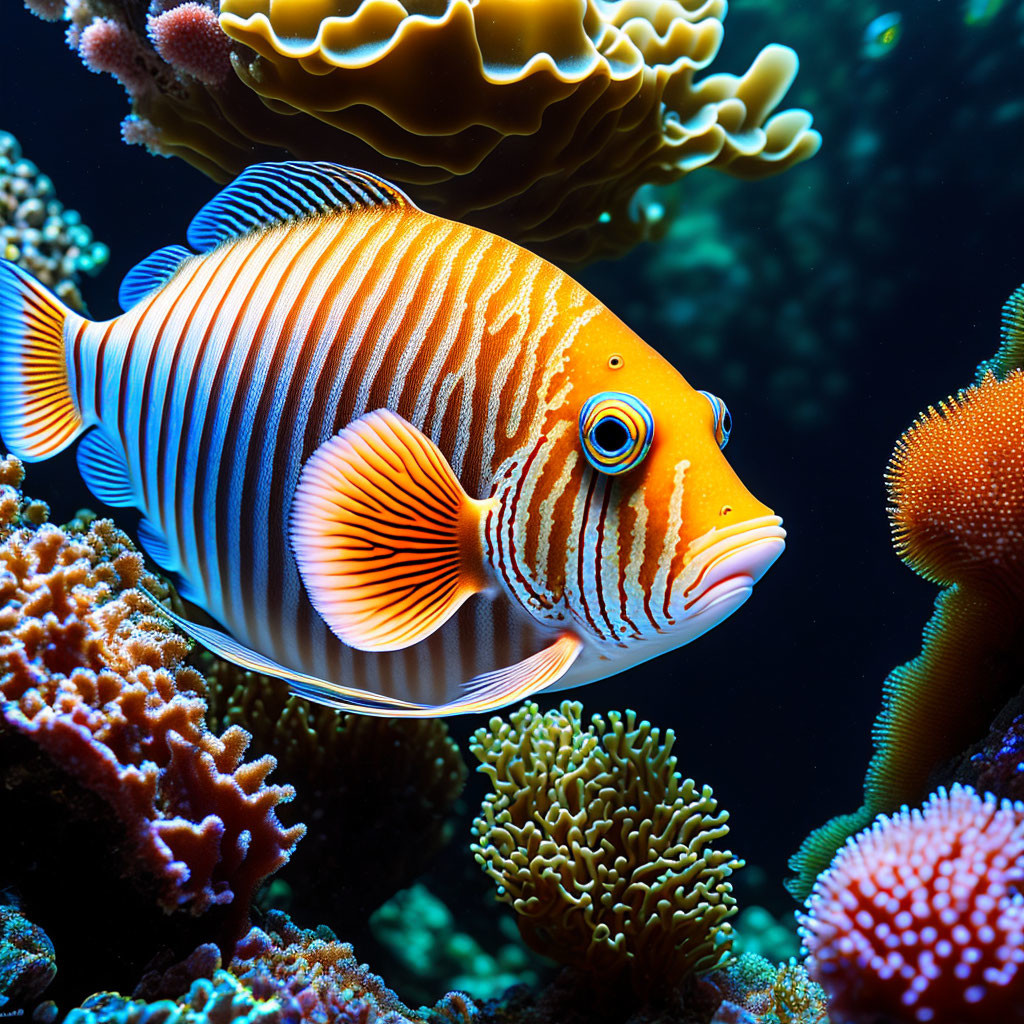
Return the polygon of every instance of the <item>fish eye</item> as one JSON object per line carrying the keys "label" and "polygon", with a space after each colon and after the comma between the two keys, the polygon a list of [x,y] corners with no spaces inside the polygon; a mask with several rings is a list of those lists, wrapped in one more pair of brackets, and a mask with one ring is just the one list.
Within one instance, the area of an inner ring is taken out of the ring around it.
{"label": "fish eye", "polygon": [[716,396],[706,391],[698,392],[705,397],[711,405],[714,416],[714,432],[716,441],[720,449],[724,449],[729,439],[732,429],[732,420],[730,412],[724,402]]}
{"label": "fish eye", "polygon": [[608,362],[607,364],[609,369],[614,370],[620,369],[624,364],[624,358],[619,354],[616,353],[609,356]]}
{"label": "fish eye", "polygon": [[596,470],[609,475],[619,475],[636,466],[646,455],[653,439],[654,420],[647,406],[635,396],[617,392],[601,392],[591,397],[584,403],[579,416],[580,437],[585,457]]}

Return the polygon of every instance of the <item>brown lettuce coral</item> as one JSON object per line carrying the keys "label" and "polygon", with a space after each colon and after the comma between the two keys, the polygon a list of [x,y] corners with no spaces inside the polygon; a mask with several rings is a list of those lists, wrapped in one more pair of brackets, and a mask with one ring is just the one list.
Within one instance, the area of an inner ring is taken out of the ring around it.
{"label": "brown lettuce coral", "polygon": [[133,114],[124,125],[125,140],[144,143],[155,152],[178,155],[223,182],[259,159],[327,159],[372,170],[403,185],[427,209],[501,233],[558,260],[579,260],[622,252],[649,234],[651,225],[635,194],[642,184],[666,184],[708,165],[749,179],[779,172],[817,152],[821,140],[806,111],[794,109],[770,116],[796,75],[797,57],[785,46],[768,45],[743,75],[715,74],[694,81],[715,59],[722,42],[726,0],[404,0],[222,0],[219,41],[212,6],[163,0],[147,17],[137,0],[78,0],[70,6],[71,42],[89,68],[117,76],[132,98]]}
{"label": "brown lettuce coral", "polygon": [[[57,893],[57,918],[38,917],[57,939],[57,928],[83,931],[83,923],[74,919],[79,904],[93,913],[107,883],[117,884],[119,876],[133,880],[133,895],[104,895],[127,938],[133,931],[120,917],[146,907],[197,915],[221,907],[210,933],[230,942],[246,928],[250,900],[257,885],[286,862],[304,826],[283,827],[275,809],[294,795],[291,787],[265,783],[276,762],[270,757],[244,761],[250,735],[236,725],[217,736],[206,727],[203,677],[184,663],[189,641],[171,631],[136,585],[164,594],[167,589],[145,572],[142,557],[109,520],[80,521],[63,529],[47,523],[45,505],[23,501],[18,491],[23,471],[15,458],[0,461],[0,766],[5,784],[3,795],[4,842],[0,857],[0,885],[14,884],[33,900],[47,900],[49,854],[66,861],[71,850],[83,873],[92,861],[104,875]],[[51,851],[45,837],[54,830],[59,848]]]}
{"label": "brown lettuce coral", "polygon": [[626,976],[635,992],[657,992],[677,986],[690,975],[718,966],[730,958],[731,916],[736,910],[728,876],[743,863],[718,845],[728,832],[727,813],[718,809],[710,788],[680,777],[673,754],[674,732],[666,729],[664,741],[649,722],[638,722],[634,713],[597,715],[584,727],[580,703],[568,702],[542,715],[535,703],[527,703],[506,720],[496,717],[475,733],[470,747],[493,786],[474,825],[476,860],[498,886],[498,898],[516,908],[520,933],[532,948],[561,962],[586,969],[599,982],[609,985]]}

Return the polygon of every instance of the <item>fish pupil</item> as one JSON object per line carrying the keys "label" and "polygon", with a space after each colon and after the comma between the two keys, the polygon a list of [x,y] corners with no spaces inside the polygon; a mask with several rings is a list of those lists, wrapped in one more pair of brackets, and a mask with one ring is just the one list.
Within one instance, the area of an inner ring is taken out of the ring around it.
{"label": "fish pupil", "polygon": [[595,446],[600,450],[609,454],[617,454],[628,447],[630,439],[629,432],[622,422],[611,417],[605,417],[595,425],[592,436]]}

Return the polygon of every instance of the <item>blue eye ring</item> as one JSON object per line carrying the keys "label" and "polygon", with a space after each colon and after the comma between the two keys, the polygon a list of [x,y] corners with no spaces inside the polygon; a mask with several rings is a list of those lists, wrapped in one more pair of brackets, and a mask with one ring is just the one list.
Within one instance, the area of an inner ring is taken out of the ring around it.
{"label": "blue eye ring", "polygon": [[584,455],[592,467],[606,475],[621,475],[639,464],[649,451],[654,436],[654,419],[648,407],[635,396],[620,392],[601,392],[589,398],[579,412],[579,432]]}
{"label": "blue eye ring", "polygon": [[706,391],[699,391],[711,404],[715,419],[714,426],[715,439],[720,449],[724,449],[729,440],[732,429],[732,419],[727,406],[720,398]]}

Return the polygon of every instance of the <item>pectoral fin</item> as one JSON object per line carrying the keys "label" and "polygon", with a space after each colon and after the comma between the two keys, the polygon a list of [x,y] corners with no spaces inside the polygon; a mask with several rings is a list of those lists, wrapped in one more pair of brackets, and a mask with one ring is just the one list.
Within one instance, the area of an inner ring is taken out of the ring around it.
{"label": "pectoral fin", "polygon": [[412,646],[438,629],[470,596],[490,587],[481,552],[480,521],[497,503],[470,498],[436,444],[400,416],[384,409],[364,414],[318,448],[303,467],[293,501],[290,530],[292,547],[304,585],[316,610],[344,644],[366,651],[390,651]]}

